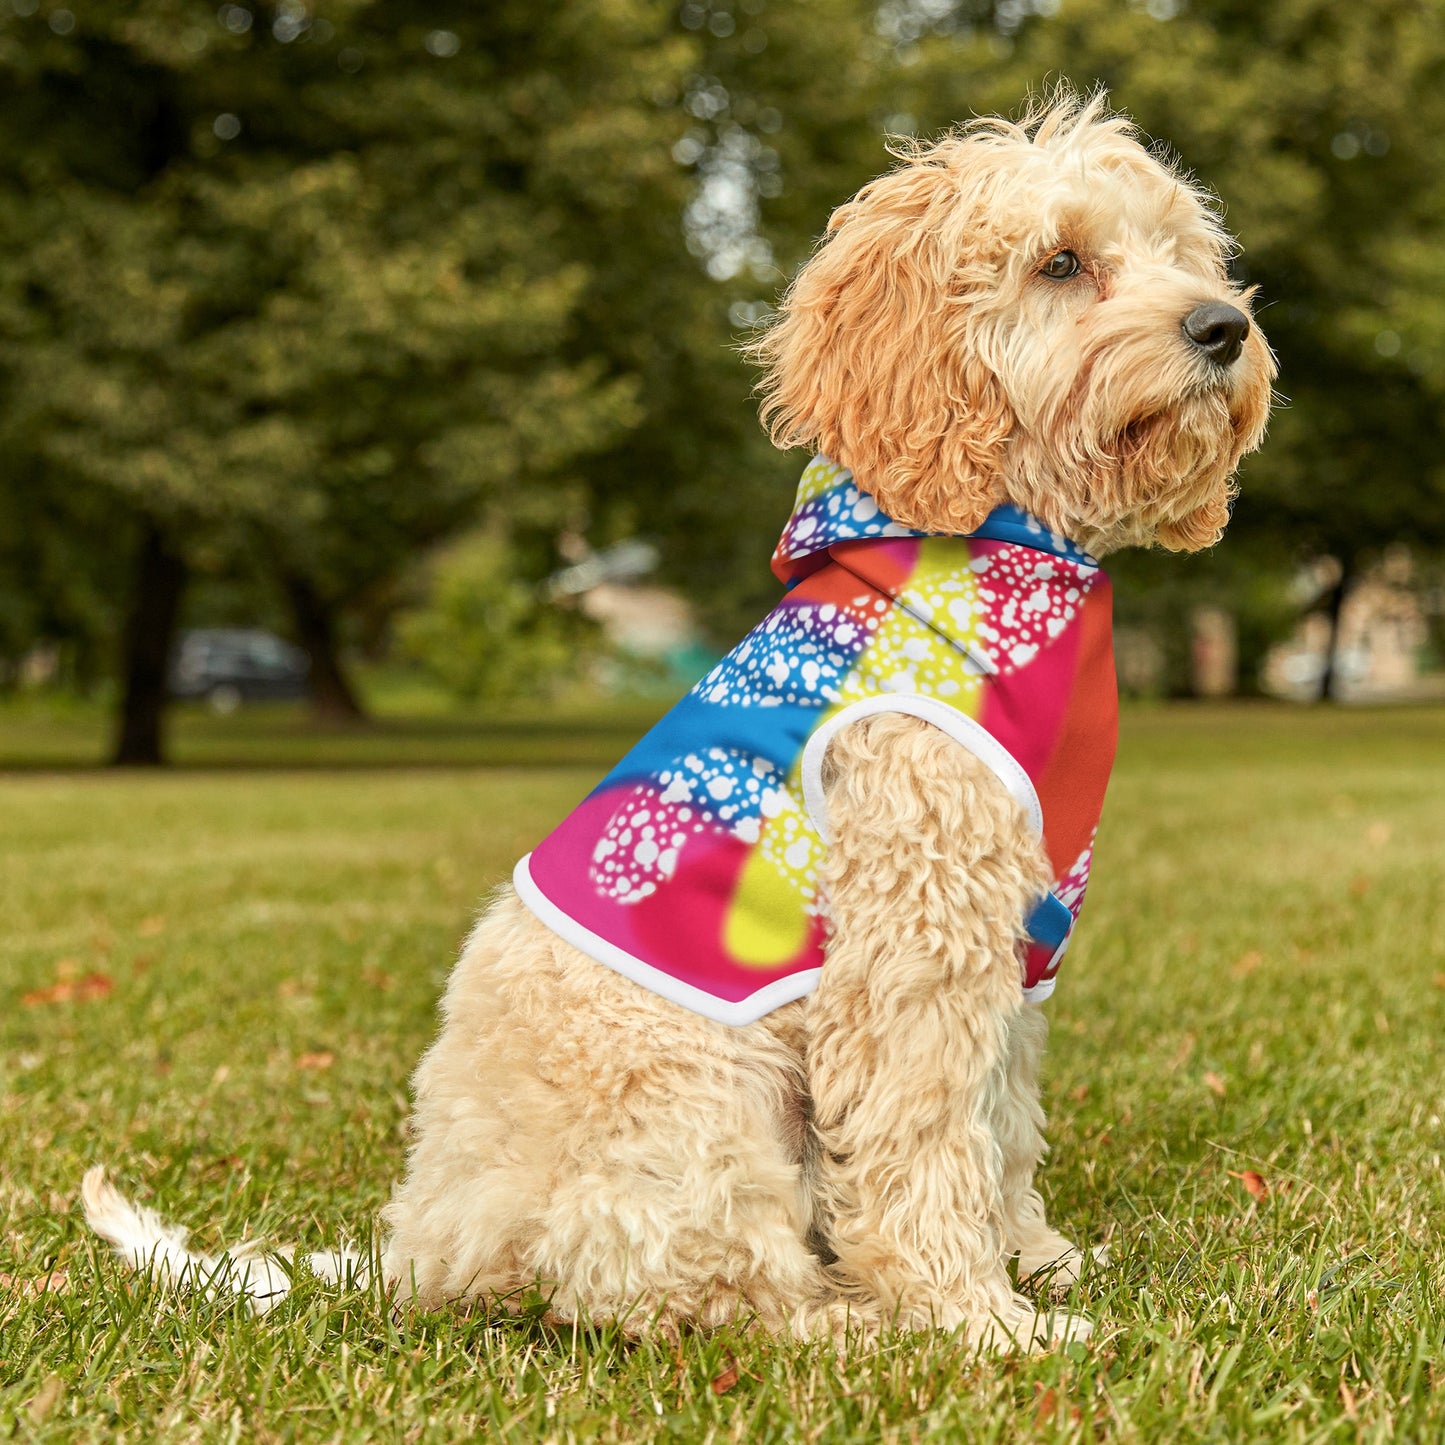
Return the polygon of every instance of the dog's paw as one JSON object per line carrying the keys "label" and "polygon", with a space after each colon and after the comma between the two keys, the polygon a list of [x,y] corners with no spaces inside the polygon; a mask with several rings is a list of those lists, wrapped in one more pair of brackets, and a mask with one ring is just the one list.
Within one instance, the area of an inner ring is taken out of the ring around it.
{"label": "dog's paw", "polygon": [[1016,1296],[1008,1307],[995,1313],[979,1329],[969,1329],[969,1340],[981,1350],[998,1353],[1021,1352],[1036,1353],[1087,1340],[1094,1326],[1087,1317],[1069,1312],[1040,1310],[1029,1300]]}
{"label": "dog's paw", "polygon": [[1059,1235],[1054,1240],[1047,1245],[1020,1251],[1018,1265],[1019,1284],[1035,1289],[1042,1289],[1056,1295],[1065,1294],[1076,1284],[1084,1271],[1086,1260],[1091,1260],[1095,1266],[1108,1263],[1109,1251],[1107,1244],[1095,1246],[1086,1254]]}

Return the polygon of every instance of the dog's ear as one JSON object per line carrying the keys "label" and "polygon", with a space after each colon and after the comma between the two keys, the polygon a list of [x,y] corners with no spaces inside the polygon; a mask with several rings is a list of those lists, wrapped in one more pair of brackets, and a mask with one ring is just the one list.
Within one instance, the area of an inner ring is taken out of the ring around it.
{"label": "dog's ear", "polygon": [[971,323],[968,182],[969,141],[959,138],[932,147],[871,184],[833,215],[827,236],[788,289],[775,321],[748,350],[764,368],[762,416],[776,446],[812,446],[853,471],[856,479],[894,520],[928,531],[971,533],[1004,498],[1000,472],[1014,420],[1000,383],[980,355]]}

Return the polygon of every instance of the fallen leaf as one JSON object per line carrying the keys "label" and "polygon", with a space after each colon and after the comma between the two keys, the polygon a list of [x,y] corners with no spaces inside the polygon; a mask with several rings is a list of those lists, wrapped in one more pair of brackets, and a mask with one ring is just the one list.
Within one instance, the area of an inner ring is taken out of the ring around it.
{"label": "fallen leaf", "polygon": [[0,1290],[12,1289],[25,1298],[35,1298],[48,1294],[61,1294],[69,1291],[68,1271],[62,1267],[43,1276],[27,1277],[0,1271]]}
{"label": "fallen leaf", "polygon": [[73,996],[73,985],[66,980],[47,987],[29,991],[23,994],[20,1001],[23,1007],[33,1007],[45,1004],[67,1001]]}
{"label": "fallen leaf", "polygon": [[1089,1092],[1089,1086],[1086,1082],[1079,1085],[1070,1091],[1070,1098],[1077,1102],[1082,1102],[1087,1099]]}
{"label": "fallen leaf", "polygon": [[362,980],[369,986],[381,992],[389,992],[395,983],[392,976],[384,970],[377,968],[367,968],[361,973]]}
{"label": "fallen leaf", "polygon": [[1041,1427],[1054,1423],[1057,1411],[1057,1394],[1053,1388],[1045,1388],[1038,1394],[1035,1412],[1035,1425]]}
{"label": "fallen leaf", "polygon": [[1237,977],[1246,977],[1257,969],[1263,961],[1263,953],[1258,950],[1250,950],[1241,956],[1232,967],[1232,974]]}
{"label": "fallen leaf", "polygon": [[1372,886],[1372,880],[1364,875],[1359,875],[1352,879],[1349,885],[1349,891],[1352,897],[1362,900],[1368,893]]}
{"label": "fallen leaf", "polygon": [[714,1394],[719,1396],[726,1393],[736,1386],[739,1378],[739,1373],[736,1360],[730,1357],[728,1366],[711,1381],[711,1389]]}
{"label": "fallen leaf", "polygon": [[319,1071],[328,1069],[333,1065],[335,1056],[331,1051],[315,1051],[302,1054],[295,1059],[295,1067],[300,1070],[312,1070]]}
{"label": "fallen leaf", "polygon": [[1339,1381],[1339,1393],[1346,1417],[1352,1420],[1358,1419],[1357,1399],[1354,1393],[1343,1378]]}
{"label": "fallen leaf", "polygon": [[1237,1179],[1251,1196],[1257,1200],[1263,1200],[1269,1192],[1269,1186],[1267,1182],[1257,1171],[1251,1170],[1237,1171],[1228,1171],[1230,1177]]}
{"label": "fallen leaf", "polygon": [[27,1408],[31,1421],[38,1424],[47,1419],[63,1396],[65,1389],[64,1382],[59,1375],[51,1374],[30,1401]]}
{"label": "fallen leaf", "polygon": [[1436,972],[1433,977],[1433,984],[1436,988],[1445,989],[1445,972]]}
{"label": "fallen leaf", "polygon": [[162,916],[151,916],[141,921],[138,928],[139,935],[143,937],[157,937],[166,930],[166,919]]}
{"label": "fallen leaf", "polygon": [[1207,1071],[1203,1076],[1203,1081],[1208,1089],[1221,1099],[1225,1097],[1227,1090],[1225,1080],[1217,1073],[1213,1071]]}
{"label": "fallen leaf", "polygon": [[1388,843],[1392,835],[1392,826],[1387,822],[1380,821],[1372,824],[1365,830],[1365,840],[1372,847],[1379,848]]}
{"label": "fallen leaf", "polygon": [[52,985],[25,993],[21,998],[21,1005],[28,1007],[74,1001],[90,1001],[105,997],[114,990],[113,980],[107,975],[99,973],[90,973],[81,978],[62,978]]}

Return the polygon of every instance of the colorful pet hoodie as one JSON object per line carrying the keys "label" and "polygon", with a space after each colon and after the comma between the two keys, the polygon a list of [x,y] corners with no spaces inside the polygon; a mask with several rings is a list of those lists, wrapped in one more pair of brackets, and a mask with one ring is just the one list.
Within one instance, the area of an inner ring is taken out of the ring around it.
{"label": "colorful pet hoodie", "polygon": [[992,767],[1041,833],[1055,883],[1028,918],[1019,964],[1026,997],[1047,998],[1079,912],[1116,742],[1117,714],[1109,580],[1090,556],[1019,509],[1001,506],[969,537],[925,535],[892,522],[844,469],[820,456],[805,469],[795,507],[771,563],[788,590],[776,607],[645,736],[562,824],[518,864],[513,881],[521,898],[544,923],[590,956],[679,1004],[723,1023],[745,1024],[813,990],[824,962],[828,909],[819,888],[828,835],[821,767],[828,740],[846,723],[876,711],[910,713],[938,727]]}

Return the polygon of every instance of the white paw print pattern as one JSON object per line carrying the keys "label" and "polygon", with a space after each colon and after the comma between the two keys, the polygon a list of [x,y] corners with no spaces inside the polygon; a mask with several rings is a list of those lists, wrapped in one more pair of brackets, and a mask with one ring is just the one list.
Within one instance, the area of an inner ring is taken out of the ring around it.
{"label": "white paw print pattern", "polygon": [[1028,665],[1041,651],[1066,631],[1100,573],[1094,566],[1045,555],[1023,546],[1006,545],[974,559],[970,566],[977,579],[973,630],[996,671],[1004,676]]}
{"label": "white paw print pattern", "polygon": [[694,687],[694,694],[708,703],[721,705],[776,706],[785,703],[819,704],[838,700],[840,686],[878,624],[883,611],[870,595],[856,605],[782,603]]}
{"label": "white paw print pattern", "polygon": [[672,876],[689,837],[721,827],[750,845],[760,839],[761,820],[796,806],[783,788],[780,771],[766,759],[715,746],[690,752],[650,780],[636,785],[618,807],[593,851],[590,879],[601,895],[623,903],[639,903]]}
{"label": "white paw print pattern", "polygon": [[823,912],[820,897],[820,876],[825,857],[825,848],[821,839],[791,792],[772,787],[762,796],[760,824],[759,850],[762,856],[795,890],[803,902],[803,911],[810,916]]}
{"label": "white paw print pattern", "polygon": [[964,706],[981,685],[983,668],[955,643],[921,622],[907,610],[894,606],[881,615],[868,650],[844,680],[840,695],[843,702],[859,701],[883,693],[937,697],[955,706]]}
{"label": "white paw print pattern", "polygon": [[921,534],[892,520],[882,512],[871,496],[859,489],[852,479],[851,473],[831,462],[815,461],[805,471],[794,510],[774,555],[787,560],[802,557],[841,538],[910,537]]}
{"label": "white paw print pattern", "polygon": [[1053,892],[1070,910],[1077,918],[1088,881],[1096,831],[1090,834],[1089,842],[1077,858],[1056,882]]}

